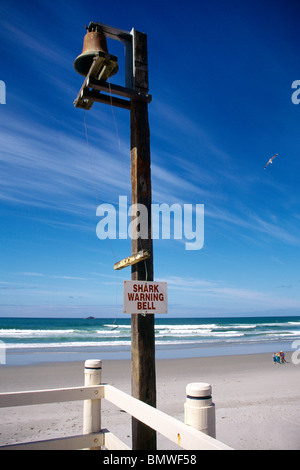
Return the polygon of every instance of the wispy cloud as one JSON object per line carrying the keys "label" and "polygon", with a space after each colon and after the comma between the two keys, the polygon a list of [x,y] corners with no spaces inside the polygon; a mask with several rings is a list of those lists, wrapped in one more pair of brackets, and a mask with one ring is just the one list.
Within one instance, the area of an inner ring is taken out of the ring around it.
{"label": "wispy cloud", "polygon": [[214,206],[206,206],[205,216],[224,224],[229,228],[236,227],[243,229],[249,233],[253,233],[257,236],[262,235],[264,236],[263,240],[267,244],[272,240],[276,240],[288,245],[296,246],[300,246],[300,238],[292,233],[298,233],[298,229],[291,221],[287,222],[287,226],[283,227],[278,223],[271,222],[252,212],[245,212],[241,215],[232,211],[225,209],[221,209]]}
{"label": "wispy cloud", "polygon": [[36,277],[44,277],[45,275],[41,273],[31,272],[22,272],[18,273],[19,275]]}
{"label": "wispy cloud", "polygon": [[[272,223],[267,221],[256,215],[252,216],[254,224],[257,230],[265,234],[270,238],[274,238],[279,240],[284,243],[296,246],[300,246],[300,241],[299,236],[293,235],[293,233],[298,233],[299,227],[294,227],[294,230],[292,231],[282,227],[278,224]],[[266,238],[266,243],[268,240]]]}
{"label": "wispy cloud", "polygon": [[80,136],[69,135],[53,128],[46,128],[36,123],[17,123],[8,118],[0,130],[1,147],[0,163],[1,167],[0,182],[0,198],[6,202],[44,208],[54,207],[67,212],[74,211],[91,211],[90,214],[94,214],[96,198],[101,202],[107,195],[107,187],[114,188],[114,191],[126,193],[127,187],[119,155],[115,147],[113,151],[109,140],[99,148],[93,142],[88,149],[84,134]]}
{"label": "wispy cloud", "polygon": [[32,277],[36,277],[52,279],[72,280],[87,281],[91,281],[95,279],[83,277],[79,277],[67,275],[53,275],[41,273],[33,272],[18,272],[20,273],[15,273],[18,275]]}
{"label": "wispy cloud", "polygon": [[[158,148],[154,148],[153,183],[153,194],[155,201],[182,202],[204,203],[205,207],[205,219],[212,223],[230,236],[246,237],[260,243],[277,242],[292,246],[300,246],[300,240],[298,234],[300,229],[294,210],[288,208],[288,203],[292,197],[288,188],[283,184],[277,185],[274,180],[263,173],[263,159],[260,166],[251,167],[248,163],[249,151],[246,147],[244,154],[231,155],[215,142],[214,137],[201,121],[201,117],[197,120],[193,119],[180,109],[163,102],[156,102],[152,108],[154,131],[158,136]],[[284,214],[284,219],[277,219],[274,214]],[[259,159],[255,158],[255,163],[259,166]],[[265,193],[273,197],[264,197]],[[279,205],[277,208],[274,198]]]}
{"label": "wispy cloud", "polygon": [[52,275],[48,278],[55,279],[70,280],[87,281],[91,281],[94,279],[83,277],[79,277],[64,275]]}
{"label": "wispy cloud", "polygon": [[[274,294],[274,292],[263,292],[253,289],[229,286],[224,281],[213,281],[200,279],[192,277],[187,277],[173,276],[163,280],[168,282],[168,287],[171,292],[180,292],[182,296],[185,294],[189,296],[197,297],[206,303],[208,299],[223,301],[228,305],[239,305],[245,308],[294,308],[300,308],[300,299],[288,297],[287,299]],[[172,299],[172,295],[170,292],[170,296]]]}
{"label": "wispy cloud", "polygon": [[[180,109],[164,102],[155,102],[152,106],[150,116],[153,114],[153,118],[157,122],[163,122],[163,126],[154,125],[154,132],[158,134],[160,138],[167,140],[167,142],[176,148],[177,135],[181,137],[185,136],[187,149],[193,148],[192,142],[194,142],[203,161],[206,161],[208,156],[213,157],[220,163],[228,165],[231,161],[230,155],[224,151],[221,147],[217,146],[214,139],[201,121],[193,119]],[[189,160],[188,156],[187,164],[190,159],[193,160],[194,155],[191,155]]]}
{"label": "wispy cloud", "polygon": [[[94,217],[97,204],[103,202],[109,202],[107,188],[110,188],[110,195],[115,194],[115,198],[128,192],[128,182],[126,175],[130,168],[123,169],[115,139],[114,130],[110,130],[113,137],[99,150],[96,140],[91,142],[88,149],[84,134],[77,136],[67,134],[53,128],[49,129],[35,123],[17,123],[8,118],[0,130],[0,136],[2,148],[0,159],[1,170],[0,175],[0,199],[7,203],[47,209],[51,208],[72,214],[80,214],[85,217]],[[284,227],[274,219],[269,221],[261,208],[259,214],[249,210],[241,213],[235,200],[232,200],[230,206],[216,204],[222,193],[218,193],[216,181],[212,189],[205,189],[192,178],[162,167],[156,163],[152,166],[153,178],[153,202],[205,203],[205,217],[231,231],[233,227],[258,236],[267,236],[266,240],[276,240],[288,245],[299,246],[300,242],[297,232],[297,218],[292,217],[292,221],[287,217]],[[207,173],[205,178],[214,182],[214,176]],[[177,157],[177,163],[182,166],[183,162]]]}
{"label": "wispy cloud", "polygon": [[69,56],[64,53],[64,49],[63,45],[58,46],[55,42],[46,40],[45,36],[39,34],[39,35],[26,32],[23,28],[19,28],[15,27],[13,23],[5,21],[1,21],[2,32],[5,31],[5,36],[11,38],[14,42],[18,44],[22,44],[22,46],[25,50],[27,49],[33,54],[38,57],[39,60],[43,59],[44,61],[54,63],[62,67],[69,67]]}

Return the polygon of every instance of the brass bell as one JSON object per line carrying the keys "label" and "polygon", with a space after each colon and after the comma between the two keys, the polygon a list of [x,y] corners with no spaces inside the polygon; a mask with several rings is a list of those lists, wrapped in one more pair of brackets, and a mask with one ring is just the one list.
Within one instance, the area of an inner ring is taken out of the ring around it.
{"label": "brass bell", "polygon": [[86,76],[88,73],[95,57],[99,57],[96,76],[93,73],[95,79],[104,80],[117,73],[118,70],[117,57],[109,54],[108,53],[106,38],[99,25],[93,22],[87,27],[86,25],[87,32],[84,38],[84,41],[82,53],[74,60],[74,69],[81,75]]}

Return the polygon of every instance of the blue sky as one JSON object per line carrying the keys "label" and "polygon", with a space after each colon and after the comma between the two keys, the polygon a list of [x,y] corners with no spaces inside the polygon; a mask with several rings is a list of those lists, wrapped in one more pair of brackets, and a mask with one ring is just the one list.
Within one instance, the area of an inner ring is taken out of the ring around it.
{"label": "blue sky", "polygon": [[[55,1],[36,0],[28,2],[2,0],[0,6],[0,79],[6,83],[6,104],[0,104],[0,225],[1,254],[0,261],[0,316],[122,316],[123,279],[130,279],[130,268],[116,273],[112,265],[130,254],[130,240],[99,240],[96,235],[98,202],[116,204],[120,195],[130,198],[129,111],[114,108],[117,132],[111,107],[97,103],[85,113],[89,145],[86,141],[83,110],[74,108],[73,103],[84,79],[73,70],[73,60],[81,52],[86,23],[97,21],[130,31],[132,27],[148,35],[150,92],[153,98],[149,108],[151,143],[153,203],[205,204],[205,242],[202,251],[186,251],[181,240],[154,240],[154,278],[169,282],[169,316],[209,316],[300,314],[300,207],[299,171],[300,167],[300,106],[292,103],[292,83],[300,78],[299,51],[299,1],[202,1],[194,2],[130,1],[98,2],[89,0]],[[119,56],[120,72],[110,81],[123,84],[123,45],[109,39],[109,52]],[[264,170],[267,160],[276,153],[280,154],[273,165]]]}

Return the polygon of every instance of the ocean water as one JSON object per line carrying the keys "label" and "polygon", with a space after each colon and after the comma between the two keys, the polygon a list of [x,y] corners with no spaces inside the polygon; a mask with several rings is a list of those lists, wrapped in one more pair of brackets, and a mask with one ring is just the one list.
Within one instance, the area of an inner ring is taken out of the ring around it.
{"label": "ocean water", "polygon": [[[7,365],[24,364],[52,361],[84,360],[96,357],[100,359],[130,359],[131,335],[130,317],[117,319],[77,319],[55,318],[0,318],[0,345]],[[294,341],[300,341],[300,317],[254,317],[232,318],[155,318],[156,358],[171,358],[201,356],[211,356],[223,354],[240,354],[262,352],[274,352],[278,350],[292,350]]]}

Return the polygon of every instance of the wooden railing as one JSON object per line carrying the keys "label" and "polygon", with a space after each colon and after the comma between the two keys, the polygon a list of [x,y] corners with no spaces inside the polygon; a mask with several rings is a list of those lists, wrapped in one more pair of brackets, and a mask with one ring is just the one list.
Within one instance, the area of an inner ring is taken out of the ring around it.
{"label": "wooden railing", "polygon": [[115,405],[175,443],[181,448],[189,450],[231,450],[231,448],[208,435],[138,400],[110,385],[92,383],[101,380],[101,361],[85,361],[85,383],[84,387],[78,387],[33,391],[0,393],[0,408],[74,401],[84,400],[83,434],[47,440],[0,446],[0,450],[54,450],[97,449],[104,448],[110,450],[132,450],[112,433],[105,429],[101,429],[101,400],[105,399]]}

